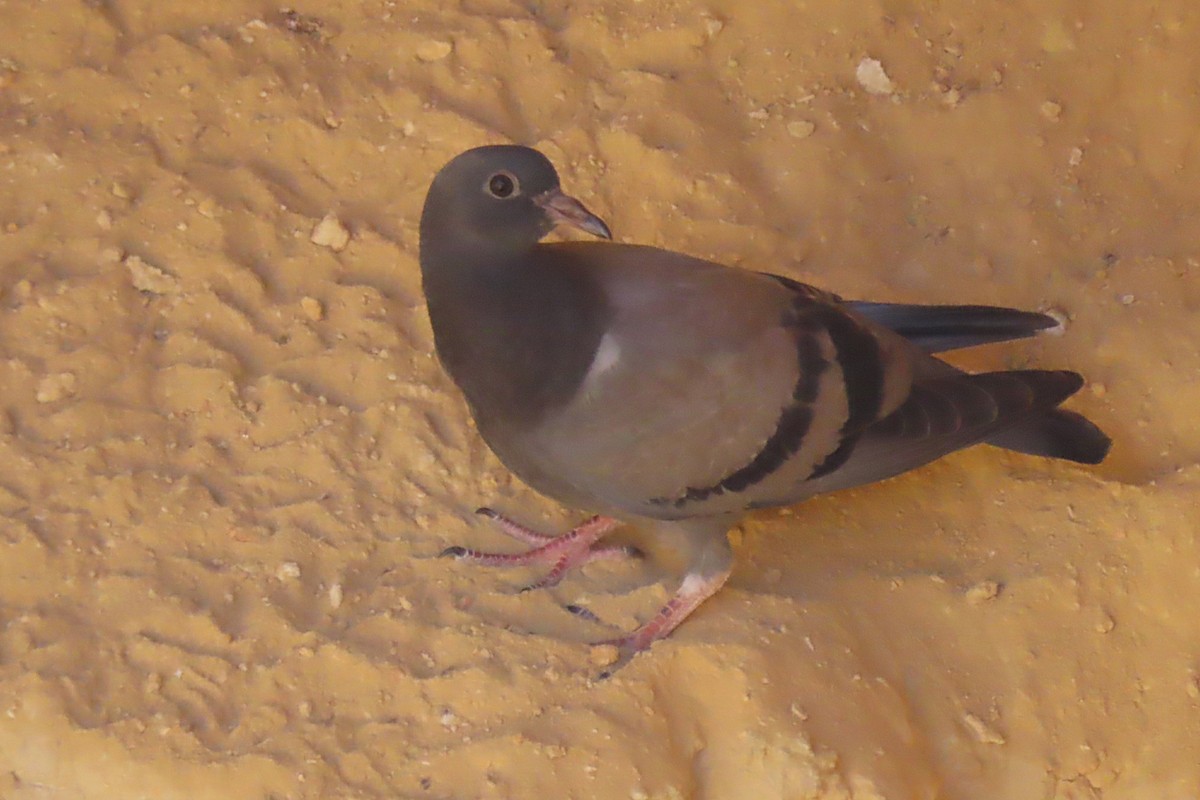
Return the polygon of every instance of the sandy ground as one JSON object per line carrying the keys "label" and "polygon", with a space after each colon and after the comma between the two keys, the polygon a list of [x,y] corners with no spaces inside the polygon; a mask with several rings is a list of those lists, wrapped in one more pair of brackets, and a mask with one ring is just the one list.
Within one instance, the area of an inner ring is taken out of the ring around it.
{"label": "sandy ground", "polygon": [[[259,2],[5,0],[0,8],[0,798],[1055,798],[1059,800],[1200,797],[1200,413],[1200,380],[1200,10],[1192,0],[768,2],[302,2],[292,14]],[[512,140],[539,145],[560,164],[566,187],[608,220],[619,237],[809,280],[849,296],[1056,308],[1070,320],[1065,335],[971,354],[962,364],[1074,367],[1093,381],[1074,403],[1115,435],[1110,463],[1091,470],[977,448],[891,482],[752,517],[733,537],[739,560],[731,584],[671,638],[603,683],[589,641],[610,632],[562,609],[575,601],[626,627],[657,608],[678,575],[669,557],[595,565],[550,591],[517,595],[528,574],[482,570],[434,557],[449,543],[506,546],[471,510],[485,502],[547,529],[581,519],[514,482],[474,435],[463,404],[435,362],[417,274],[417,217],[431,173],[453,154],[475,144]]]}

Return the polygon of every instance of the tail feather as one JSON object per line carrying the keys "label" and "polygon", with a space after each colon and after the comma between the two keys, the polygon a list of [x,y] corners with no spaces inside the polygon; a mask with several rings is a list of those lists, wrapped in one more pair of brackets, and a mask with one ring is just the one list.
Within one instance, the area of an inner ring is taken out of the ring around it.
{"label": "tail feather", "polygon": [[[1084,464],[1100,464],[1110,451],[1111,439],[1095,424],[1078,413],[1054,407],[1081,388],[1083,381],[1077,373],[1029,371],[973,378],[983,386],[988,384],[1000,406],[1005,406],[1004,395],[1013,389],[1004,383],[1019,376],[1034,396],[1022,399],[1019,392],[1006,402],[1014,404],[1002,416],[1022,416],[1016,408],[1028,401],[1031,413],[1019,422],[999,425],[999,429],[974,440],[1025,454],[1062,459]],[[1047,314],[992,306],[970,305],[930,305],[844,301],[848,308],[901,335],[928,354],[973,346],[1030,337],[1059,323]],[[875,434],[937,419],[937,404],[945,404],[949,398],[926,397],[924,402],[914,402],[877,426]],[[917,362],[917,375],[935,386],[963,373],[952,366],[932,357]],[[931,442],[909,446],[915,451],[933,447]],[[969,403],[958,410],[969,410]],[[955,446],[970,444],[964,441]]]}
{"label": "tail feather", "polygon": [[1062,459],[1084,464],[1100,464],[1109,452],[1111,440],[1099,427],[1080,414],[1063,409],[1055,409],[986,439],[986,443],[1020,453]]}

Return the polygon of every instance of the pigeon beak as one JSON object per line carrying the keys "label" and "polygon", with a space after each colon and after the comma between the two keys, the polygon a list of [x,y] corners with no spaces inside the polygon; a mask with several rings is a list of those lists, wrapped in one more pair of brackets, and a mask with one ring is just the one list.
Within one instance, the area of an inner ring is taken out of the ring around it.
{"label": "pigeon beak", "polygon": [[555,225],[566,224],[598,237],[611,240],[612,234],[604,221],[586,209],[580,201],[563,193],[558,187],[536,196],[533,201],[545,211],[546,215]]}

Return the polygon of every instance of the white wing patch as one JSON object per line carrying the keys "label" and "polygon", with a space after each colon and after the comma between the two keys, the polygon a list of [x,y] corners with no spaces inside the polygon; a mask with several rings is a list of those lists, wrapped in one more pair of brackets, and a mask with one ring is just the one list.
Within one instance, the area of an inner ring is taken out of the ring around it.
{"label": "white wing patch", "polygon": [[620,362],[621,352],[620,347],[611,333],[605,333],[601,339],[592,362],[583,380],[582,388],[585,392],[592,388],[597,381],[606,373],[613,369]]}

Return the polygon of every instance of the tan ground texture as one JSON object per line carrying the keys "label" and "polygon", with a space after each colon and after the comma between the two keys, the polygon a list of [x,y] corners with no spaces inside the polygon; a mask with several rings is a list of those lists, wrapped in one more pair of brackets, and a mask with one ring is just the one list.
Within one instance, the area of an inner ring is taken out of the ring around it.
{"label": "tan ground texture", "polygon": [[[6,0],[0,10],[0,798],[25,798],[1154,798],[1200,797],[1200,350],[1200,7],[1192,0],[624,2],[546,0],[304,2],[293,11],[239,0]],[[462,148],[498,140],[538,144],[559,163],[566,187],[608,220],[619,237],[809,280],[848,296],[1055,308],[1069,320],[1066,332],[965,357],[966,366],[1040,365],[1080,369],[1092,383],[1074,402],[1117,439],[1110,462],[1094,470],[977,448],[891,482],[753,516],[733,537],[739,561],[730,584],[672,637],[604,682],[589,642],[612,632],[562,609],[575,602],[626,628],[651,613],[678,579],[678,557],[593,565],[551,591],[517,594],[528,573],[486,570],[435,557],[446,545],[512,546],[471,512],[485,502],[549,530],[582,519],[514,482],[483,446],[433,354],[416,264],[418,211],[433,171]]]}

